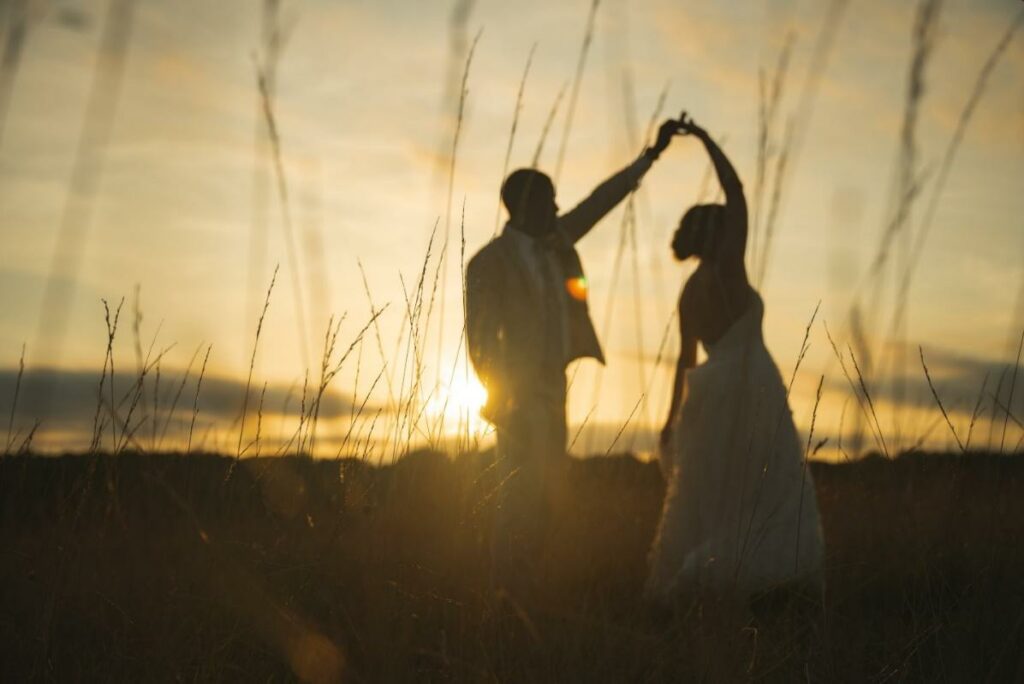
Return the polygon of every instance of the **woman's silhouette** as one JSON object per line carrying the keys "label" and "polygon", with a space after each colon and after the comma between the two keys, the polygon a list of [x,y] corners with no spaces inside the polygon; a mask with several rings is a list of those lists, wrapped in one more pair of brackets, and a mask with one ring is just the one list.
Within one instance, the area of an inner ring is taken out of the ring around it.
{"label": "woman's silhouette", "polygon": [[[668,486],[662,517],[651,554],[651,568],[645,592],[650,599],[664,603],[676,602],[682,594],[710,591],[746,599],[781,586],[820,588],[822,545],[816,496],[788,405],[787,390],[762,338],[763,301],[749,283],[744,263],[748,216],[742,185],[732,165],[715,142],[683,112],[679,130],[704,142],[725,194],[725,204],[704,204],[689,208],[673,238],[672,249],[678,259],[698,258],[699,266],[685,284],[679,302],[681,344],[669,415],[659,441],[661,462]],[[703,344],[708,360],[696,366],[697,343]]]}

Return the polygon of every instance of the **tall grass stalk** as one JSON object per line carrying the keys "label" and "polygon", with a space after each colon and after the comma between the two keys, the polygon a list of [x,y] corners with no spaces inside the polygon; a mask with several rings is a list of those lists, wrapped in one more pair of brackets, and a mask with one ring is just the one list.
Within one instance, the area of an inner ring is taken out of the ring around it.
{"label": "tall grass stalk", "polygon": [[882,444],[883,450],[887,458],[891,456],[887,447],[874,404],[866,383],[864,376],[857,361],[856,355],[852,347],[848,343],[848,349],[850,353],[852,363],[853,363],[861,390],[867,402],[872,417],[875,422],[879,437]]}
{"label": "tall grass stalk", "polygon": [[761,232],[763,238],[760,253],[760,266],[755,272],[755,282],[763,287],[770,261],[771,246],[776,230],[776,220],[780,212],[788,177],[798,160],[803,146],[803,142],[812,120],[822,77],[827,67],[850,0],[832,0],[826,10],[824,19],[816,37],[807,73],[802,84],[795,113],[788,118],[774,172],[771,204]]}
{"label": "tall grass stalk", "polygon": [[843,448],[842,444],[844,433],[844,426],[846,413],[849,402],[849,395],[844,400],[840,415],[839,424],[837,434],[837,449],[846,461],[851,460],[847,452]]}
{"label": "tall grass stalk", "polygon": [[[636,201],[639,191],[639,186],[627,199],[629,245],[632,271],[635,345],[639,356],[637,366],[639,387],[647,387],[646,375],[647,371],[644,356],[644,352],[646,348],[644,332],[642,305],[643,300],[637,234],[637,214]],[[658,119],[664,109],[670,84],[666,84],[660,93],[646,129],[645,141],[650,141]],[[639,411],[647,424],[652,423],[646,393]],[[638,425],[632,435],[629,443],[632,450],[640,426]],[[659,264],[661,260],[655,259],[652,263]],[[658,367],[654,366],[653,373],[657,372]],[[661,280],[655,277],[655,282]]]}
{"label": "tall grass stalk", "polygon": [[[613,264],[611,280],[603,323],[602,337],[607,341],[610,335],[616,297],[623,259],[627,248],[631,248],[634,289],[634,305],[637,352],[641,357],[639,363],[639,385],[642,389],[647,386],[642,356],[644,349],[642,314],[640,303],[640,284],[638,254],[635,236],[635,225],[636,219],[635,198],[639,188],[634,188],[628,195],[619,228],[619,240]],[[656,123],[664,108],[668,92],[667,84],[660,93],[649,121],[646,133],[646,140],[650,139]],[[597,404],[600,399],[603,383],[604,370],[600,368],[596,372],[591,404]],[[572,378],[573,382],[579,367],[578,363]],[[642,397],[646,397],[646,392],[642,392]],[[646,411],[646,403],[642,407]]]}
{"label": "tall grass stalk", "polygon": [[186,451],[187,455],[191,453],[193,434],[199,410],[198,404],[202,383],[205,373],[208,361],[212,348],[212,344],[209,344],[206,350],[200,372],[198,376],[194,395],[191,419],[187,438]]}
{"label": "tall grass stalk", "polygon": [[136,374],[141,375],[144,363],[141,339],[141,328],[143,317],[141,306],[141,286],[137,282],[134,287],[133,306],[132,331],[133,343],[136,361]]}
{"label": "tall grass stalk", "polygon": [[4,456],[9,455],[11,447],[16,437],[14,433],[14,425],[21,384],[24,372],[24,362],[26,345],[23,342],[19,363],[19,369],[16,380],[8,425],[7,438],[5,444]]}
{"label": "tall grass stalk", "polygon": [[985,61],[976,78],[971,91],[958,118],[953,134],[946,148],[922,218],[915,233],[913,243],[901,281],[891,328],[895,329],[904,318],[909,291],[916,268],[924,251],[924,245],[932,228],[937,210],[944,193],[948,178],[968,128],[979,103],[986,92],[991,75],[1000,62],[1016,33],[1024,23],[1024,10],[1021,10],[1001,37]]}
{"label": "tall grass stalk", "polygon": [[[409,341],[405,346],[405,356],[402,366],[402,374],[399,389],[399,410],[395,426],[393,458],[397,458],[397,451],[401,445],[400,436],[404,434],[406,445],[410,442],[415,426],[411,421],[418,399],[423,366],[423,347],[421,337],[421,325],[423,314],[425,283],[439,220],[436,221],[430,236],[414,294],[411,298],[403,276],[399,274],[406,306],[406,320],[409,332]],[[443,258],[443,253],[436,264],[432,291],[427,309],[427,322],[425,328],[428,331]],[[406,394],[406,383],[409,379],[409,390]],[[402,397],[407,397],[403,405]]]}
{"label": "tall grass stalk", "polygon": [[[104,392],[109,370],[111,387],[111,404],[113,404],[113,345],[116,334],[120,314],[124,301],[122,297],[117,307],[112,321],[108,302],[104,298],[102,302],[104,309],[104,316],[107,333],[107,344],[101,376],[97,392],[97,398],[93,424],[93,435],[90,447],[91,452],[97,451],[100,445],[104,423],[101,418],[102,407],[104,402]],[[116,443],[116,433],[113,438]],[[112,427],[112,432],[116,429]]]}
{"label": "tall grass stalk", "polygon": [[614,447],[623,433],[627,429],[643,400],[644,395],[642,392],[626,420],[620,428],[612,441],[609,445],[605,453],[606,457],[610,455]]}
{"label": "tall grass stalk", "polygon": [[895,206],[883,232],[867,275],[869,282],[877,282],[892,253],[893,242],[906,227],[915,200],[922,192],[924,180],[918,165],[918,122],[925,93],[925,73],[934,46],[938,15],[942,0],[921,0],[916,13],[911,40],[910,68],[907,74],[906,90],[903,107],[903,118],[900,128],[899,149],[896,162],[896,177],[893,188]]}
{"label": "tall grass stalk", "polygon": [[1024,351],[1024,330],[1022,330],[1020,341],[1018,347],[1017,354],[1011,380],[1009,395],[1007,402],[1007,407],[1005,413],[1000,444],[1000,452],[1002,453],[1005,447],[1005,442],[1007,427],[1013,400],[1015,388],[1021,361],[1022,351]]}
{"label": "tall grass stalk", "polygon": [[809,338],[810,340],[810,332],[812,328],[820,309],[821,304],[821,300],[819,300],[805,329],[805,333],[789,382],[787,383],[786,396],[787,400],[789,399],[794,382],[799,368],[803,361],[806,354],[810,347]]}
{"label": "tall grass stalk", "polygon": [[1004,367],[1001,371],[996,385],[995,392],[989,394],[992,400],[989,418],[989,424],[986,442],[986,447],[990,452],[992,449],[995,426],[997,419],[997,408],[998,398],[1001,394],[1002,388],[1008,368]]}
{"label": "tall grass stalk", "polygon": [[[943,0],[920,0],[915,16],[911,39],[911,58],[907,76],[903,112],[892,192],[893,210],[884,228],[872,263],[867,276],[873,288],[872,302],[879,302],[884,281],[883,269],[897,252],[896,246],[905,263],[910,257],[910,229],[913,210],[927,179],[919,164],[918,126],[922,103],[927,90],[926,74],[937,37],[938,23]],[[899,321],[882,364],[887,361],[891,370],[893,394],[893,423],[899,440],[900,412],[905,399],[905,368],[907,357],[906,327]],[[868,309],[873,314],[879,310],[877,303]]]}
{"label": "tall grass stalk", "polygon": [[[251,384],[258,347],[264,321],[269,305],[279,268],[278,264],[274,269],[270,283],[266,293],[262,310],[257,324],[244,393],[235,459],[236,463],[242,454],[242,445],[244,436]],[[225,481],[230,478],[234,467],[234,462],[226,475]]]}
{"label": "tall grass stalk", "polygon": [[3,54],[0,60],[0,148],[2,146],[11,96],[31,26],[32,3],[28,0],[14,0],[0,4],[0,34],[3,38]]}
{"label": "tall grass stalk", "polygon": [[[257,92],[255,104],[255,117],[251,198],[250,238],[248,264],[248,281],[246,289],[245,320],[254,320],[258,314],[259,298],[265,277],[270,206],[270,166],[268,162],[270,140],[264,110],[264,92]],[[276,99],[278,65],[290,32],[281,24],[281,0],[261,0],[260,34],[258,58],[263,80],[263,90],[271,103]]]}
{"label": "tall grass stalk", "polygon": [[[764,69],[759,72],[758,139],[753,198],[753,220],[750,231],[751,245],[751,263],[758,263],[758,243],[763,206],[763,199],[770,149],[771,136],[787,78],[789,63],[796,37],[789,31],[780,50],[772,77],[770,92],[766,93]],[[713,168],[709,162],[708,175]]]}
{"label": "tall grass stalk", "polygon": [[[888,450],[881,436],[881,429],[872,407],[869,412],[869,405],[865,404],[865,397],[862,397],[855,384],[846,366],[844,358],[842,354],[839,350],[829,330],[827,323],[824,326],[826,334],[835,355],[840,364],[841,369],[857,401],[862,413],[865,417],[868,423],[874,437],[881,451],[888,457]],[[862,390],[866,389],[866,385],[862,381],[861,386]],[[876,417],[873,423],[872,416]],[[859,377],[861,377],[858,370]]]}
{"label": "tall grass stalk", "polygon": [[[113,0],[107,4],[102,24],[99,46],[85,108],[84,119],[78,139],[60,218],[60,223],[48,272],[40,314],[35,350],[51,363],[58,363],[62,354],[73,302],[74,289],[66,287],[64,283],[76,283],[90,230],[95,214],[104,172],[107,148],[113,133],[132,33],[136,0]],[[50,390],[44,400],[48,411]]]}
{"label": "tall grass stalk", "polygon": [[[122,397],[118,405],[118,409],[130,399],[130,404],[124,421],[125,429],[130,430],[133,435],[149,418],[145,411],[146,404],[145,385],[146,378],[154,368],[158,368],[161,360],[176,344],[172,344],[166,348],[153,360],[153,350],[162,328],[162,321],[158,326],[144,356],[141,344],[141,329],[142,315],[139,294],[140,288],[136,284],[134,306],[133,333],[137,364],[136,382]],[[138,424],[133,428],[129,428],[137,408],[142,410]],[[114,452],[122,451],[127,443],[123,439],[121,444]],[[155,426],[156,417],[154,412],[153,421]],[[112,418],[117,418],[112,412]]]}
{"label": "tall grass stalk", "polygon": [[152,451],[155,451],[157,446],[157,435],[159,428],[160,394],[161,364],[158,362],[155,368],[155,373],[153,393],[152,397],[153,413],[153,418],[151,422],[151,441],[150,446]]}
{"label": "tall grass stalk", "polygon": [[465,116],[466,103],[469,92],[468,83],[473,58],[483,31],[481,27],[474,38],[468,51],[461,82],[455,129],[453,133],[448,177],[444,237],[439,258],[437,272],[442,274],[438,331],[437,368],[440,369],[444,346],[447,276],[448,270],[447,265],[454,184],[458,148]]}
{"label": "tall grass stalk", "polygon": [[565,82],[560,88],[558,92],[546,119],[539,138],[538,143],[531,161],[531,167],[537,168],[549,134],[551,127],[559,109],[567,87],[569,83]]}
{"label": "tall grass stalk", "polygon": [[[384,349],[383,341],[380,329],[379,319],[374,319],[374,332],[381,361],[388,391],[389,410],[393,410],[396,404],[394,392],[391,368]],[[375,311],[376,308],[365,270],[360,260],[357,259],[357,263],[361,276],[364,289],[371,312]]]}
{"label": "tall grass stalk", "polygon": [[994,405],[1002,412],[1007,420],[1013,423],[1019,428],[1024,429],[1024,423],[1013,414],[1011,409],[1007,405],[1002,402],[998,396],[991,394],[989,395],[993,400]]}
{"label": "tall grass stalk", "polygon": [[175,412],[197,356],[202,347],[200,343],[196,348],[187,366],[173,398],[161,431],[160,436],[154,448],[158,451],[164,440],[170,424],[173,419]]}
{"label": "tall grass stalk", "polygon": [[37,418],[29,429],[25,437],[17,449],[15,453],[20,456],[30,453],[32,444],[35,436],[42,423]]}
{"label": "tall grass stalk", "polygon": [[[131,422],[137,408],[144,403],[145,379],[159,361],[176,345],[172,343],[159,354],[156,359],[151,362],[148,355],[142,368],[138,373],[135,385],[126,395],[132,397],[124,421],[124,434],[120,444],[115,449],[115,454],[122,452],[137,431],[147,421],[147,415],[141,415],[139,423],[132,429]],[[140,445],[136,442],[138,451],[142,450]],[[122,403],[126,400],[122,398]]]}
{"label": "tall grass stalk", "polygon": [[[349,441],[355,426],[356,426],[361,418],[367,404],[381,378],[384,374],[384,368],[379,372],[351,417],[348,429],[344,437],[337,453],[336,457],[340,458]],[[355,406],[355,401],[352,405]]]}
{"label": "tall grass stalk", "polygon": [[584,34],[579,54],[564,126],[553,176],[553,182],[557,185],[563,165],[574,116],[587,56],[593,37],[596,15],[601,0],[592,0]]}
{"label": "tall grass stalk", "polygon": [[321,379],[311,406],[309,452],[311,456],[315,456],[315,445],[316,433],[322,402],[331,382],[333,381],[355,349],[361,345],[366,333],[389,305],[385,305],[381,310],[374,312],[370,319],[359,332],[346,350],[339,357],[337,361],[333,361],[333,355],[341,321],[335,327],[333,333],[329,332],[329,339],[325,339],[324,359],[322,363]]}
{"label": "tall grass stalk", "polygon": [[[646,389],[647,396],[654,396],[655,384],[659,376],[659,371],[666,360],[666,356],[670,353],[670,341],[673,339],[671,333],[678,314],[678,308],[673,306],[665,325],[654,361],[653,370]],[[667,391],[662,391],[658,394],[663,398],[655,406],[655,416],[664,415],[665,408],[671,403],[671,389]],[[660,374],[666,382],[666,386],[673,381],[674,366],[670,365],[668,372]]]}
{"label": "tall grass stalk", "polygon": [[978,417],[980,413],[987,383],[990,373],[986,373],[980,388],[975,406],[972,412],[964,447],[965,452],[969,450],[973,432]]}
{"label": "tall grass stalk", "polygon": [[[280,136],[275,114],[273,96],[265,72],[262,67],[257,66],[257,80],[263,111],[267,126],[267,134],[270,141],[276,179],[276,185],[282,217],[282,222],[292,288],[299,340],[304,368],[310,368],[308,327],[306,323],[305,306],[295,242],[289,191],[282,157]],[[273,278],[276,278],[279,265],[275,265]]]}
{"label": "tall grass stalk", "polygon": [[[810,331],[817,316],[821,304],[819,300],[806,327],[800,350],[786,391],[786,403],[779,410],[769,445],[769,450],[774,451],[783,425],[783,421],[791,417],[788,401],[795,378],[810,346],[809,341]],[[768,472],[768,464],[761,471],[761,476],[756,489],[750,515],[747,521],[741,548],[741,559],[749,544],[757,511],[759,507],[761,495],[764,489],[764,482]],[[760,411],[761,402],[758,397],[755,414],[755,422]],[[754,445],[752,441],[748,443],[747,452],[749,456]]]}
{"label": "tall grass stalk", "polygon": [[943,422],[941,414],[936,416],[928,426],[911,446],[904,451],[909,452],[914,452],[919,450],[930,437],[939,424]]}
{"label": "tall grass stalk", "polygon": [[261,435],[262,431],[263,411],[267,386],[267,382],[265,381],[261,390],[257,411],[257,420],[255,437],[252,443],[254,450],[254,457],[259,459],[260,453]]}
{"label": "tall grass stalk", "polygon": [[807,465],[811,453],[810,449],[813,438],[815,428],[816,418],[822,395],[823,382],[825,377],[823,373],[819,379],[819,383],[817,387],[815,401],[812,412],[811,421],[809,429],[807,443],[801,466],[801,485],[798,511],[796,535],[794,572],[799,572],[799,553],[801,533],[802,517],[802,512],[804,501],[804,490],[806,485]]}
{"label": "tall grass stalk", "polygon": [[495,220],[494,233],[496,237],[500,224],[501,210],[501,200],[500,185],[507,176],[519,120],[523,105],[523,98],[526,82],[538,43],[534,42],[529,52],[519,86],[513,112],[513,116],[500,179]]}
{"label": "tall grass stalk", "polygon": [[344,313],[335,324],[333,315],[329,318],[325,334],[324,343],[321,359],[320,378],[317,393],[310,407],[310,415],[311,435],[309,451],[310,455],[314,454],[316,427],[319,417],[320,401],[328,383],[328,368],[331,362],[340,328],[345,318]]}
{"label": "tall grass stalk", "polygon": [[921,362],[929,388],[936,403],[937,404],[948,427],[962,453],[966,452],[966,449],[955,429],[932,381],[923,353],[923,349],[919,344],[919,353]]}
{"label": "tall grass stalk", "polygon": [[573,438],[569,444],[566,451],[570,452],[589,422],[589,421],[597,407],[595,403],[588,412],[574,434]]}

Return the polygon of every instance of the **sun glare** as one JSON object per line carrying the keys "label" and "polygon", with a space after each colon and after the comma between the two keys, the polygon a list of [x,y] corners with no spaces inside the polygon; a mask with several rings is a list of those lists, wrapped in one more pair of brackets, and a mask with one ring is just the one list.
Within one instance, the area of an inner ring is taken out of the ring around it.
{"label": "sun glare", "polygon": [[479,415],[487,400],[487,391],[475,376],[456,377],[449,383],[440,387],[428,400],[426,413],[436,420],[443,420],[445,434],[454,434],[467,432],[471,435],[481,436],[488,428],[489,424]]}

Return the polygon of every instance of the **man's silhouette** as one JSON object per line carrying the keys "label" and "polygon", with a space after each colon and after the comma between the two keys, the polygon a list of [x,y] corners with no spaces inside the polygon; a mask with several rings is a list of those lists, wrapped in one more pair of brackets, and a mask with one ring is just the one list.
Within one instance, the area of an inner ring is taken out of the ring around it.
{"label": "man's silhouette", "polygon": [[604,182],[574,209],[559,216],[552,179],[535,169],[519,169],[507,177],[500,193],[510,216],[504,231],[472,257],[467,268],[467,331],[470,359],[489,396],[481,415],[495,425],[503,481],[493,533],[493,551],[496,579],[505,586],[529,580],[531,563],[537,560],[551,487],[566,462],[566,365],[576,359],[590,357],[605,362],[588,309],[587,284],[575,244],[634,189],[677,131],[679,122],[668,120],[660,127],[656,144],[647,148],[637,160]]}

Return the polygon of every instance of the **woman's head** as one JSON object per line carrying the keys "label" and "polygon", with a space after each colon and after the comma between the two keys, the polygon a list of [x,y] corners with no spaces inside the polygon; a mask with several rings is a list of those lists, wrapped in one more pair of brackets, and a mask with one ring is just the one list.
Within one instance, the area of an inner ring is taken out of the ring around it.
{"label": "woman's head", "polygon": [[719,204],[704,204],[691,207],[684,215],[677,230],[674,235],[671,245],[673,252],[677,259],[682,260],[695,256],[703,260],[714,256],[724,218],[724,206]]}

